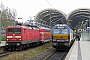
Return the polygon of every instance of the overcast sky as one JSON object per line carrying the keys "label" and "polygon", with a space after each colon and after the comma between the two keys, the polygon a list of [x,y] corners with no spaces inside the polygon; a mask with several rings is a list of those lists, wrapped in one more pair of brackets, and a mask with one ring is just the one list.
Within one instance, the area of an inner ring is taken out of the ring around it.
{"label": "overcast sky", "polygon": [[32,19],[33,19],[36,14],[40,11],[44,9],[50,8],[54,8],[59,10],[67,14],[68,14],[72,11],[79,8],[90,8],[90,0],[0,0],[0,3],[2,3],[7,7],[11,8],[12,9],[16,9],[17,13],[17,17],[21,17],[25,20],[29,19],[31,15]]}

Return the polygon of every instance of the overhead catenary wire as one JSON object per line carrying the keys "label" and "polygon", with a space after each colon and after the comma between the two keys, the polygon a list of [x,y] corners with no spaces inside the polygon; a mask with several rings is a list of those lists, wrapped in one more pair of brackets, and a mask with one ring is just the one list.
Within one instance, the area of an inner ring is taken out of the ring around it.
{"label": "overhead catenary wire", "polygon": [[[50,28],[51,26],[51,20],[52,22],[51,18],[53,18],[54,17],[52,13],[53,13],[53,11],[49,11],[50,16]],[[57,11],[57,9],[50,3],[51,1],[46,0],[47,3]],[[61,9],[57,1],[55,0],[54,0],[57,5],[59,8],[60,9]],[[60,19],[59,20],[62,18],[60,17],[59,16]],[[63,21],[62,22],[63,24]]]}
{"label": "overhead catenary wire", "polygon": [[[55,9],[55,7],[47,0],[46,0],[49,4],[51,6]],[[58,5],[59,9],[61,9],[59,4],[58,4],[57,0],[55,0],[56,4]]]}
{"label": "overhead catenary wire", "polygon": [[55,0],[57,4],[59,7],[59,9],[61,9],[59,4],[58,4],[57,0]]}
{"label": "overhead catenary wire", "polygon": [[46,0],[49,4],[51,6],[55,9],[53,5],[47,0]]}

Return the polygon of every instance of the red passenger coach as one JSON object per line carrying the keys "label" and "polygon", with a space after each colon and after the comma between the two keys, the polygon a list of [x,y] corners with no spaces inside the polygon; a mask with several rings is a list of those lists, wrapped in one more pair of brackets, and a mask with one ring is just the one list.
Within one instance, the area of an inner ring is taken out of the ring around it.
{"label": "red passenger coach", "polygon": [[8,26],[6,29],[6,49],[10,48],[11,50],[14,49],[18,49],[22,50],[23,48],[27,47],[31,44],[36,44],[40,42],[40,37],[39,39],[40,35],[39,28],[38,27],[34,27],[30,26],[29,27],[25,26]]}
{"label": "red passenger coach", "polygon": [[43,44],[45,42],[50,42],[51,34],[50,29],[48,28],[41,27],[40,29],[39,27],[40,33],[40,40]]}

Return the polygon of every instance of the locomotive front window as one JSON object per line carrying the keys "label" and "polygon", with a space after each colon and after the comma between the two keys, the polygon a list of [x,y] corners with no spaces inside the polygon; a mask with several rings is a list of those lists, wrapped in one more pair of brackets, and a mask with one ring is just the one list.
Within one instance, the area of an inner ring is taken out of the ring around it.
{"label": "locomotive front window", "polygon": [[18,33],[16,34],[21,33],[21,29],[19,28],[9,28],[8,31],[8,33]]}
{"label": "locomotive front window", "polygon": [[68,29],[62,29],[62,34],[68,34]]}
{"label": "locomotive front window", "polygon": [[54,29],[54,31],[52,32],[56,33],[60,33],[60,29]]}

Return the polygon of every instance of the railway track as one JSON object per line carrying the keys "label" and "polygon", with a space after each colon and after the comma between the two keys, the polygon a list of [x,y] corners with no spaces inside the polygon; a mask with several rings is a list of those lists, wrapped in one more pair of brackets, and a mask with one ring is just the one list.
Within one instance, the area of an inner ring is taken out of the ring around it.
{"label": "railway track", "polygon": [[64,60],[64,59],[66,56],[68,52],[63,50],[64,51],[56,51],[56,50],[52,48],[50,49],[49,49],[45,51],[40,54],[26,60]]}
{"label": "railway track", "polygon": [[68,52],[66,51],[57,51],[53,52],[53,53],[49,55],[44,59],[42,60],[64,60],[64,59],[66,56]]}
{"label": "railway track", "polygon": [[67,54],[70,49],[72,46],[74,42],[75,41],[73,41],[69,48],[69,49],[65,50],[55,51],[49,55],[45,58],[42,60],[64,60]]}
{"label": "railway track", "polygon": [[49,48],[51,49],[48,49],[44,51],[39,54],[27,59],[28,60],[39,60],[48,59],[46,58],[54,54],[55,50],[54,48]]}
{"label": "railway track", "polygon": [[10,54],[10,52],[2,52],[1,54],[0,52],[0,57],[2,57],[6,56]]}
{"label": "railway track", "polygon": [[[65,51],[57,51],[53,48],[49,48],[51,49],[48,49],[43,52],[41,52],[41,53],[30,58],[25,58],[28,60],[64,60],[64,59],[66,56],[68,52],[67,50]],[[4,57],[13,53],[18,52],[16,51],[11,51],[13,52],[5,51],[7,52],[0,53],[0,58]]]}
{"label": "railway track", "polygon": [[0,47],[0,58],[8,55],[12,53],[13,52],[5,51],[5,47]]}
{"label": "railway track", "polygon": [[5,51],[0,53],[0,58],[4,57],[11,54],[15,53],[16,52],[11,52]]}

